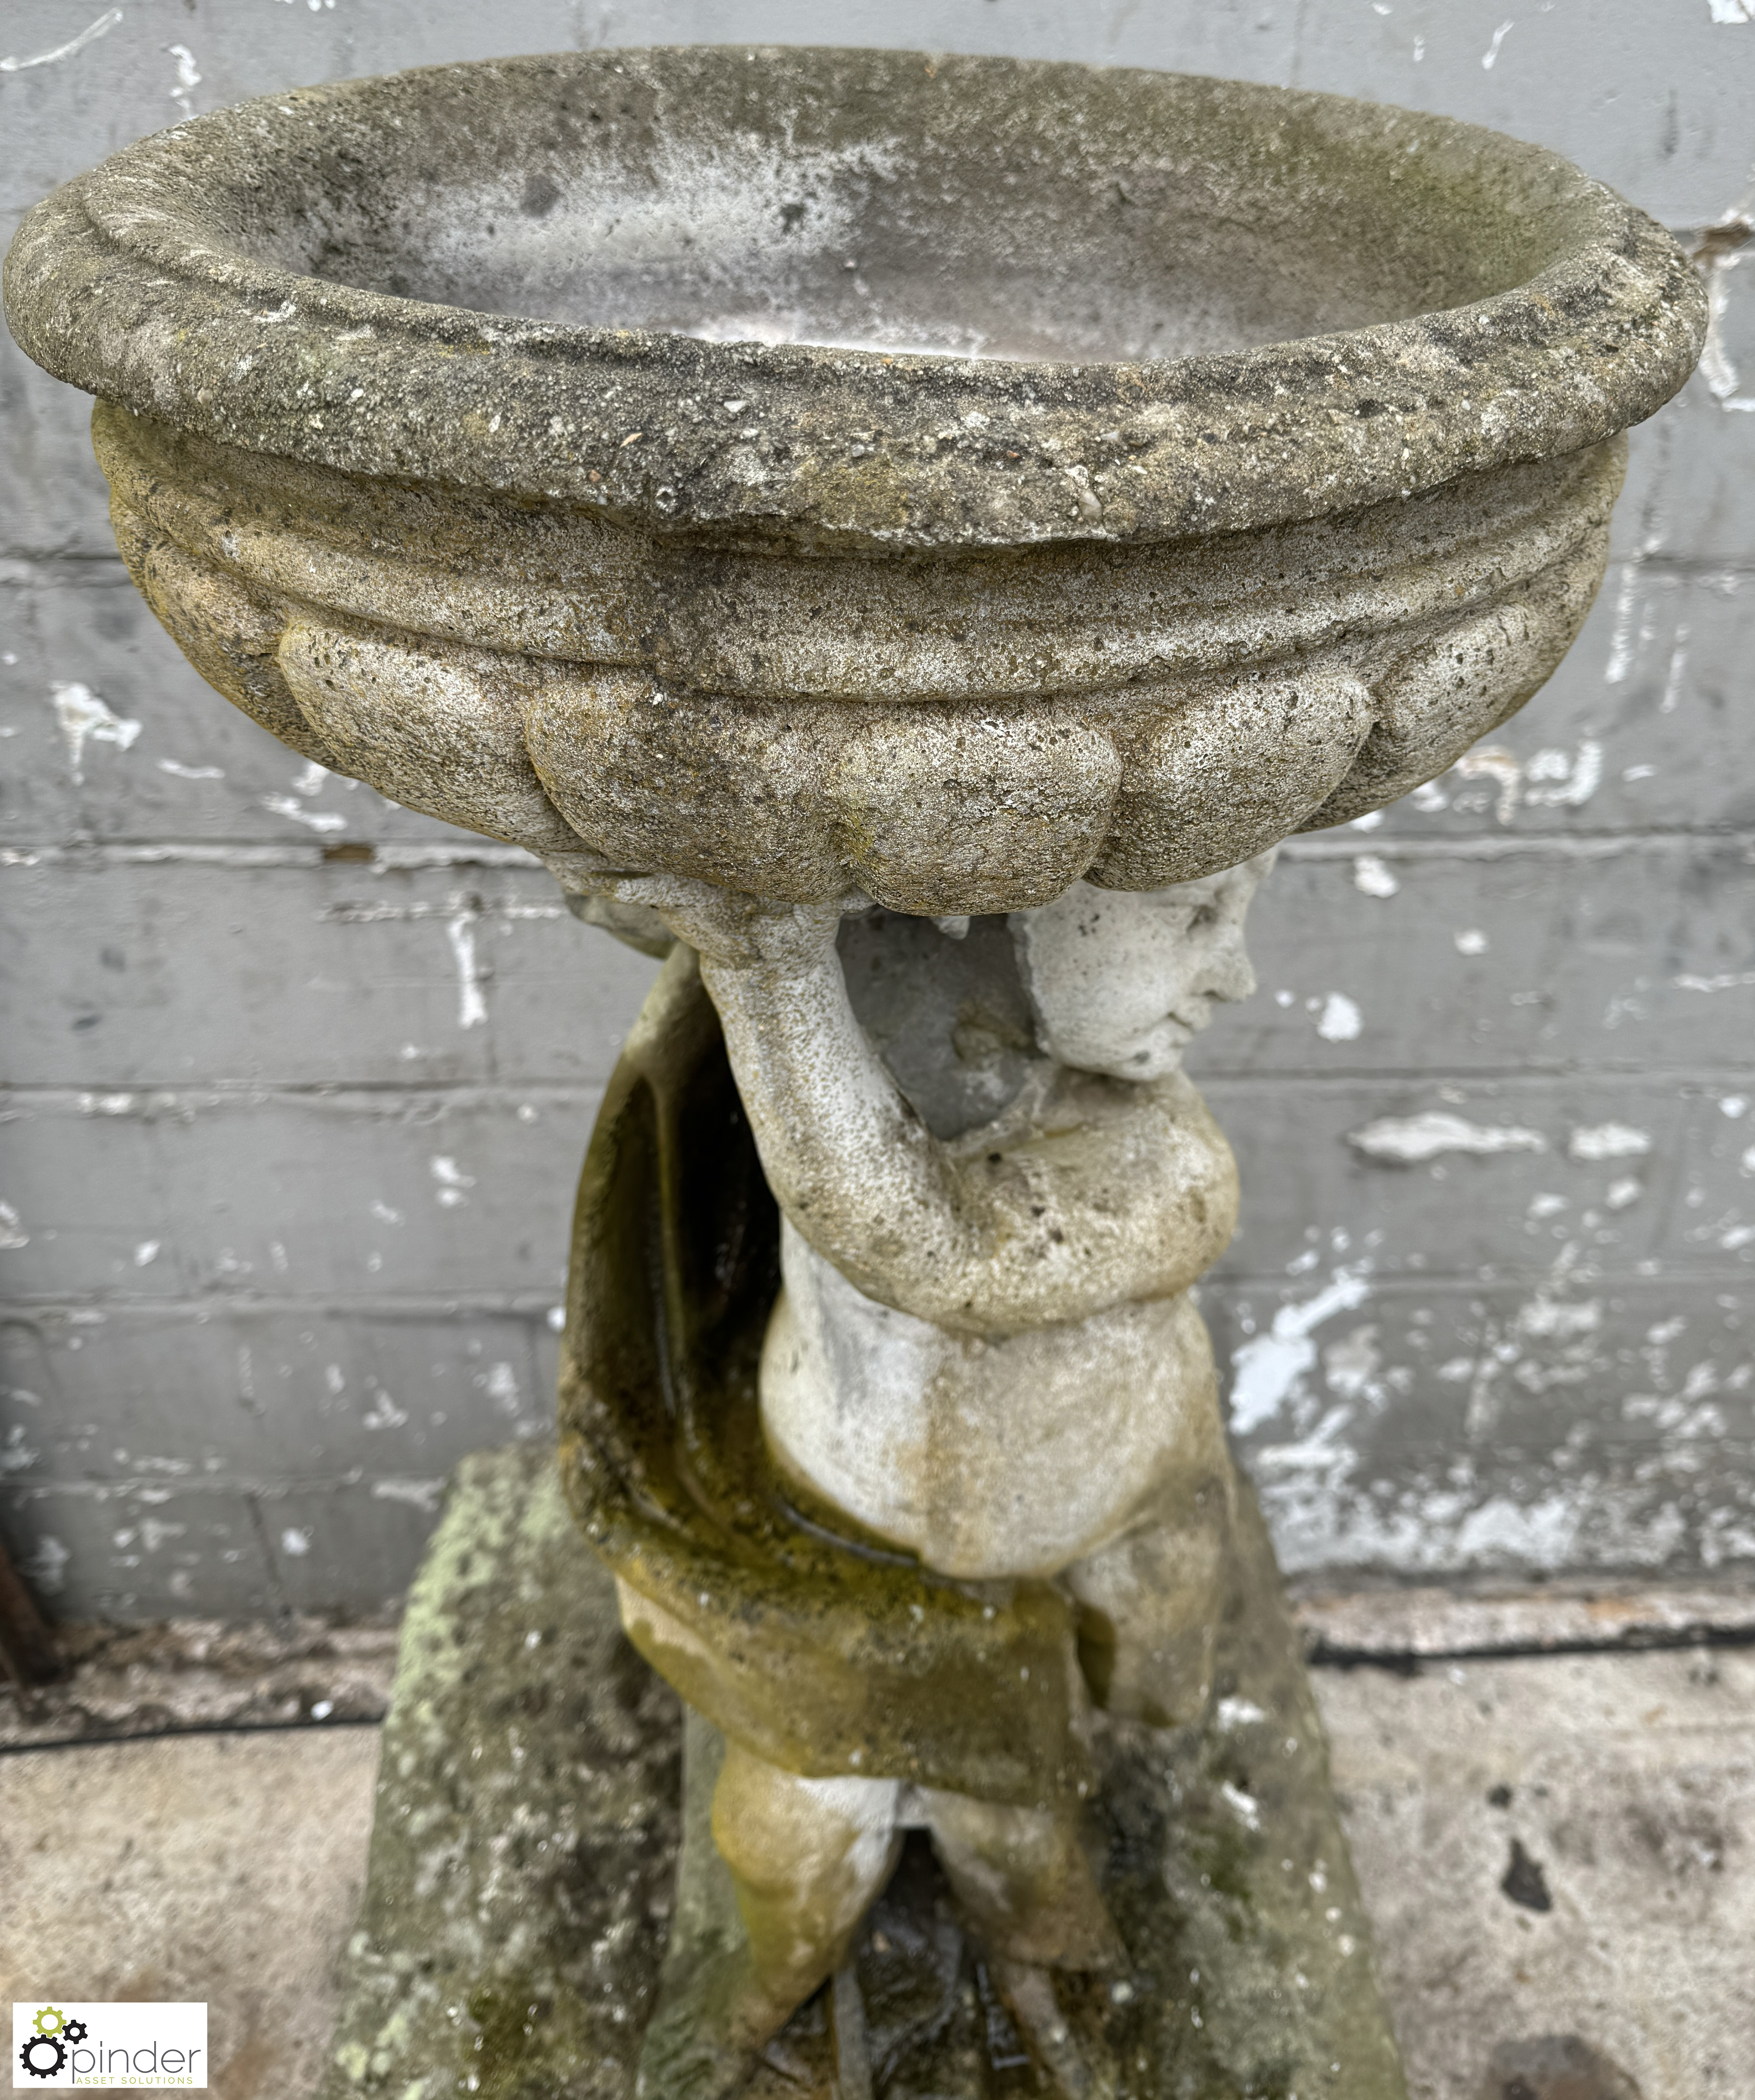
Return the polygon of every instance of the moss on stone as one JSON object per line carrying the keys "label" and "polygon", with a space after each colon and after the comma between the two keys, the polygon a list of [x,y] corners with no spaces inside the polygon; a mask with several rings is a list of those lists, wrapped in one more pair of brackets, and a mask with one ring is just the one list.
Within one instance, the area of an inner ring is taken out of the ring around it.
{"label": "moss on stone", "polygon": [[625,2100],[665,1936],[677,1834],[679,1714],[675,1698],[635,1655],[620,1631],[611,1582],[580,1538],[561,1496],[551,1449],[523,1448],[466,1461],[409,1600],[391,1714],[386,1725],[365,1906],[345,1956],[346,1988],[325,2100],[431,2100],[465,2092],[500,2100]]}
{"label": "moss on stone", "polygon": [[[705,1816],[718,1759],[713,1731],[694,1719],[685,1798],[678,1705],[620,1635],[612,1586],[568,1520],[549,1452],[482,1454],[463,1467],[411,1600],[379,1784],[367,1897],[347,1959],[347,1992],[324,2100],[632,2100],[636,2058],[665,1955],[679,1963],[738,1930]],[[1173,1733],[1106,1725],[1097,1749],[1103,1785],[1091,1829],[1128,1965],[1116,1974],[1057,1979],[1059,2011],[1110,2100],[1405,2100],[1405,2085],[1371,1967],[1368,1935],[1328,1780],[1325,1745],[1259,1516],[1244,1509],[1240,1581],[1222,1640],[1219,1705],[1206,1725]],[[1003,2100],[1042,2092],[1037,2050],[1010,1978],[966,1934],[925,1838],[915,1834],[855,1954],[875,2100]],[[837,2043],[824,1995],[798,2013],[758,2067],[744,2100],[832,2100]]]}

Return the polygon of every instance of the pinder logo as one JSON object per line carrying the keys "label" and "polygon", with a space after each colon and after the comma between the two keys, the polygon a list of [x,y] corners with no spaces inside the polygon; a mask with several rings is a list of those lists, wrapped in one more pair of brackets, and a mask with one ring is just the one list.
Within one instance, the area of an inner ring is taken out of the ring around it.
{"label": "pinder logo", "polygon": [[13,2003],[13,2090],[77,2088],[170,2089],[176,2087],[206,2088],[206,2005],[203,2003]]}

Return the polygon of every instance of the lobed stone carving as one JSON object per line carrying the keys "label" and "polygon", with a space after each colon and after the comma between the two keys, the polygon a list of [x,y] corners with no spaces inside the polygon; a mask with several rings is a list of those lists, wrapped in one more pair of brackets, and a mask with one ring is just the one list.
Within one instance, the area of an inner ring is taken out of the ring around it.
{"label": "lobed stone carving", "polygon": [[96,426],[120,540],[148,598],[202,673],[285,741],[409,805],[581,869],[667,870],[789,902],[821,902],[856,888],[897,911],[953,915],[1045,903],[1081,876],[1115,889],[1151,889],[1213,874],[1301,829],[1344,819],[1434,776],[1538,689],[1573,638],[1601,579],[1622,455],[1615,443],[1406,501],[1254,536],[893,564],[865,554],[668,552],[655,534],[480,499],[434,530],[431,496],[241,453],[102,408]]}

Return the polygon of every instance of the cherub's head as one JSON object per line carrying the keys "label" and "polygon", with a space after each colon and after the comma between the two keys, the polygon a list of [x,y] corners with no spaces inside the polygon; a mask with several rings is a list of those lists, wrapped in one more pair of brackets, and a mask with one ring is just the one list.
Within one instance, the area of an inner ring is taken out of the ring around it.
{"label": "cherub's head", "polygon": [[1256,987],[1242,936],[1247,906],[1274,858],[1269,853],[1216,876],[1152,892],[1125,893],[1077,882],[1047,907],[1011,914],[1010,925],[1043,1046],[1062,1064],[1128,1080],[1152,1080],[1175,1069],[1187,1041],[1209,1024],[1213,1002],[1245,999]]}

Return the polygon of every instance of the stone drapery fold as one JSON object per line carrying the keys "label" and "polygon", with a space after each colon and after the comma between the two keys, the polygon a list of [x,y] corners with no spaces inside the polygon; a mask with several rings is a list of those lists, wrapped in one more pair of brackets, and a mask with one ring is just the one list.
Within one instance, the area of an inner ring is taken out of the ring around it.
{"label": "stone drapery fold", "polygon": [[1072,1606],[1047,1582],[963,1582],[938,1576],[891,1548],[859,1540],[824,1508],[803,1508],[768,1463],[758,1420],[756,1379],[763,1335],[777,1286],[778,1221],[692,951],[679,946],[661,973],[608,1085],[585,1162],[575,1215],[560,1382],[562,1478],[586,1537],[624,1586],[624,1617],[636,1645],[692,1705],[759,1757],[806,1776],[896,1778],[1003,1802],[1045,1804],[1088,1787]]}

